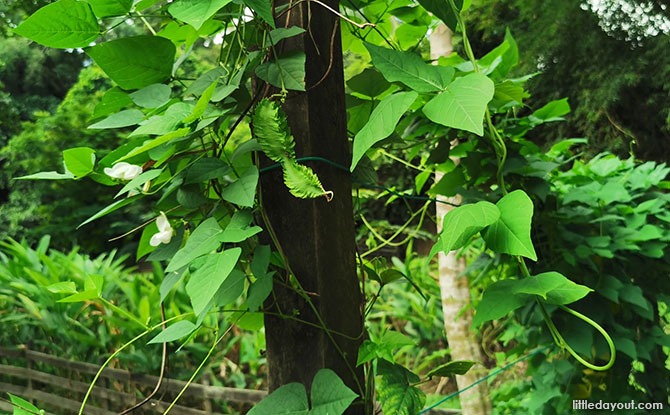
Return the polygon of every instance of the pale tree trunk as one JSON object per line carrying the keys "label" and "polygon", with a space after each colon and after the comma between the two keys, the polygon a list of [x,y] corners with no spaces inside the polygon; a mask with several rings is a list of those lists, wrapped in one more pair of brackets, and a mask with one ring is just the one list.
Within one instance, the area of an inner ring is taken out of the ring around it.
{"label": "pale tree trunk", "polygon": [[[470,360],[478,362],[483,362],[483,354],[476,336],[470,329],[473,315],[470,300],[469,282],[464,273],[466,266],[465,258],[458,258],[456,251],[452,251],[448,253],[439,252],[438,256],[439,266],[439,279],[446,336],[453,360]],[[488,415],[492,413],[492,407],[487,383],[483,382],[459,395],[463,415]],[[440,24],[430,36],[431,57],[434,61],[441,56],[447,56],[452,53],[451,32],[444,24]],[[439,234],[442,229],[442,219],[448,212],[461,203],[461,196],[457,196],[439,199],[446,203],[436,203],[437,229]],[[456,376],[457,386],[462,389],[472,384],[485,375],[485,367],[476,364],[469,372],[462,376]],[[442,174],[436,171],[435,176],[436,183],[442,178]],[[456,158],[454,162],[459,163]]]}

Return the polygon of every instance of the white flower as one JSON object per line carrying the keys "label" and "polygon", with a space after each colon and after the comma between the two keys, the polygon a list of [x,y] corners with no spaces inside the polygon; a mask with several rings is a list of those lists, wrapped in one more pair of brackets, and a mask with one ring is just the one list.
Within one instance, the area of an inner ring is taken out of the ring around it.
{"label": "white flower", "polygon": [[156,247],[162,243],[167,244],[171,241],[174,231],[169,222],[165,214],[166,213],[161,212],[159,216],[157,217],[156,222],[159,232],[153,235],[150,240],[150,245]]}
{"label": "white flower", "polygon": [[115,164],[112,168],[105,168],[104,173],[111,177],[116,179],[127,180],[131,180],[135,178],[141,174],[143,170],[141,166],[135,165],[130,164],[126,162],[120,162]]}

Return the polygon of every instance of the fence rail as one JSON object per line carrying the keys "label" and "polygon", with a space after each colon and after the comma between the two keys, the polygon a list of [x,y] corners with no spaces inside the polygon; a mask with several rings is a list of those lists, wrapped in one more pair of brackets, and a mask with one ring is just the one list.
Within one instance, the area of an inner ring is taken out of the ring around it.
{"label": "fence rail", "polygon": [[[47,415],[77,414],[84,395],[89,388],[90,383],[79,379],[91,379],[99,370],[99,365],[73,361],[22,348],[8,348],[0,347],[0,359],[11,360],[13,364],[0,364],[0,392],[11,393],[34,402],[37,406],[48,411]],[[153,389],[159,378],[155,376],[133,373],[126,370],[111,368],[105,368],[101,373],[99,380],[91,392],[92,404],[87,404],[84,414],[89,415],[116,415],[139,400],[136,394],[119,389],[120,385],[131,385],[131,390],[144,389]],[[179,401],[197,402],[201,409],[182,405],[175,405],[169,412],[174,415],[221,415],[213,410],[213,401],[241,404],[256,404],[268,394],[264,391],[240,389],[207,385],[198,383],[190,383]],[[167,378],[163,380],[159,396],[175,396],[187,385],[184,381]],[[153,399],[133,414],[161,414],[171,405],[169,401]],[[37,369],[36,366],[60,369],[69,373],[67,378]],[[434,409],[426,415],[445,415],[460,414],[460,411]],[[12,412],[12,406],[0,400],[0,411]],[[22,361],[23,365],[14,364],[16,360]]]}
{"label": "fence rail", "polygon": [[[91,378],[98,372],[99,366],[93,364],[73,361],[26,349],[13,349],[0,347],[0,358],[13,361],[21,360],[24,365],[0,364],[0,391],[11,393],[36,402],[54,414],[69,414],[78,412],[81,400],[89,387],[89,382],[71,379]],[[118,389],[119,384],[133,385],[133,389],[144,388],[153,389],[159,377],[133,373],[126,370],[111,368],[105,368],[101,373],[99,385],[94,387],[91,394],[96,404],[86,406],[85,415],[116,415],[121,410],[134,404],[138,399],[135,394]],[[177,404],[170,412],[175,415],[218,415],[211,410],[213,400],[245,404],[256,404],[268,394],[264,391],[239,389],[191,383],[182,396],[182,400],[195,401],[200,402],[203,409],[192,408]],[[183,381],[167,378],[163,380],[159,396],[168,395],[177,395],[187,383]],[[143,410],[136,413],[162,413],[171,403],[155,399],[149,402]],[[35,369],[35,363],[65,370],[75,375],[67,378]],[[11,411],[9,404],[0,401],[0,410]],[[60,394],[50,392],[61,390]]]}

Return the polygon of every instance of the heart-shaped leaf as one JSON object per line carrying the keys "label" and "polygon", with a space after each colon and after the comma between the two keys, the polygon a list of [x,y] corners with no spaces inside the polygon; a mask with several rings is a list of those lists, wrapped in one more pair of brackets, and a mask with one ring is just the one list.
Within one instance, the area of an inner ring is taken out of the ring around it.
{"label": "heart-shaped leaf", "polygon": [[452,210],[445,215],[443,222],[443,230],[440,236],[440,240],[436,246],[446,253],[452,250],[458,249],[465,245],[471,237],[483,229],[499,220],[500,216],[500,212],[497,206],[487,201],[480,201],[479,203],[460,206]]}
{"label": "heart-shaped leaf", "polygon": [[481,136],[483,135],[483,123],[486,106],[493,97],[495,88],[493,82],[483,74],[473,73],[462,77],[458,78],[448,85],[446,90],[432,99],[424,106],[423,111],[426,116],[435,123],[450,127],[472,132]]}
{"label": "heart-shaped leaf", "polygon": [[503,197],[496,205],[500,212],[500,218],[483,232],[483,236],[489,248],[496,252],[523,256],[537,261],[537,256],[530,237],[531,224],[533,213],[533,203],[526,193],[520,190],[516,190]]}

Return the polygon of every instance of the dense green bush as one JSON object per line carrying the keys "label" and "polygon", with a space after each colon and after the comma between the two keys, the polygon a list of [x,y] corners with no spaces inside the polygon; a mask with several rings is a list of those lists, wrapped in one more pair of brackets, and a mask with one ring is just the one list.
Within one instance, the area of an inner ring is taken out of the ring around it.
{"label": "dense green bush", "polygon": [[[569,364],[553,351],[545,350],[530,360],[527,373],[533,377],[526,382],[514,377],[503,377],[494,392],[499,399],[497,414],[527,414],[530,407],[544,414],[561,414],[570,411],[572,399],[604,400],[614,402],[666,402],[670,391],[670,372],[668,320],[670,257],[667,249],[670,242],[670,197],[666,180],[670,167],[652,162],[642,163],[604,153],[589,160],[576,156],[569,158],[570,147],[584,140],[567,140],[559,143],[546,153],[538,152],[531,146],[524,146],[526,163],[509,172],[528,186],[534,182],[536,211],[534,221],[537,227],[533,237],[538,249],[539,262],[531,268],[533,273],[557,270],[578,283],[594,288],[595,292],[575,304],[575,309],[596,321],[612,336],[617,349],[617,360],[611,369],[603,373],[594,372],[576,363]],[[541,344],[552,342],[537,305],[528,305],[515,313],[515,317],[490,326],[490,330],[497,333],[504,352],[497,358],[508,360],[524,355]],[[595,362],[605,362],[609,357],[608,347],[598,331],[560,310],[549,308],[552,319],[567,342],[581,355]],[[485,278],[500,279],[509,273],[498,267]],[[480,275],[481,266],[474,263],[470,270],[471,276]],[[478,262],[494,262],[495,258],[483,253]],[[513,395],[517,398],[513,401],[506,400]]]}
{"label": "dense green bush", "polygon": [[[77,249],[66,254],[49,248],[50,238],[45,235],[34,250],[28,244],[9,239],[0,242],[0,320],[0,343],[6,346],[28,345],[31,349],[83,361],[98,362],[135,335],[138,325],[127,317],[132,314],[140,321],[151,321],[155,324],[160,321],[158,310],[152,305],[157,302],[158,294],[151,274],[139,274],[123,265],[124,258],[113,252],[94,257],[79,253]],[[100,297],[109,299],[107,304],[100,301],[61,301],[76,291],[87,289],[95,284],[100,291]],[[145,368],[155,368],[159,359],[148,354]],[[121,315],[109,308],[114,306],[126,309],[129,314]]]}
{"label": "dense green bush", "polygon": [[[665,190],[670,182],[665,181],[670,169],[666,165],[649,162],[641,164],[631,159],[623,160],[609,154],[602,154],[586,162],[576,160],[568,171],[555,170],[550,177],[553,192],[544,206],[540,220],[548,266],[558,269],[597,291],[579,304],[578,308],[605,327],[613,337],[619,353],[617,365],[603,377],[586,375],[582,385],[595,397],[616,397],[622,401],[629,399],[662,402],[670,393],[670,371],[667,364],[668,352],[662,348],[670,346],[670,336],[662,331],[667,317],[663,304],[669,303],[670,245],[670,196]],[[561,320],[566,332],[566,339],[574,343],[584,355],[602,358],[606,350],[599,335],[566,318]]]}
{"label": "dense green bush", "polygon": [[[27,243],[8,239],[0,242],[0,344],[6,347],[25,345],[31,349],[74,360],[93,363],[101,363],[122,346],[143,331],[145,325],[156,326],[160,324],[160,282],[163,277],[162,272],[146,273],[123,265],[125,258],[114,251],[94,257],[81,253],[76,249],[66,253],[49,248],[50,237],[44,236],[34,249]],[[263,330],[252,332],[236,332],[236,336],[228,336],[204,372],[209,373],[212,384],[242,387],[256,387],[265,380],[257,374],[265,371],[265,359],[258,356],[264,345]],[[155,331],[123,351],[114,361],[114,365],[139,373],[158,373],[161,359],[160,345],[146,345],[147,341],[159,332]],[[202,346],[215,340],[208,331],[197,337],[202,343],[190,342],[184,345],[181,353],[173,353],[168,376],[186,379],[207,353],[208,347]],[[167,319],[182,314],[190,306],[182,286],[169,295],[170,306],[166,308]],[[97,291],[92,296],[89,290]]]}

